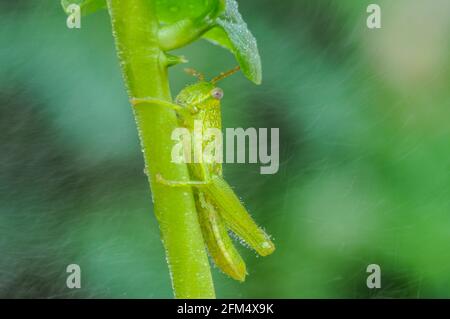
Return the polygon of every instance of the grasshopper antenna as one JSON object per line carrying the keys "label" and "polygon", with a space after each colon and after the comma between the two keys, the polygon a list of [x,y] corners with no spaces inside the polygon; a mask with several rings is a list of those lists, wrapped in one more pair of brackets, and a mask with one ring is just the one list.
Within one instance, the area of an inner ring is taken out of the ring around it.
{"label": "grasshopper antenna", "polygon": [[185,68],[184,70],[186,73],[195,77],[200,81],[204,81],[205,80],[205,76],[200,72],[192,68]]}
{"label": "grasshopper antenna", "polygon": [[211,83],[215,84],[216,83],[219,81],[232,75],[240,70],[240,66],[238,66],[226,72],[223,72],[219,75],[211,80]]}

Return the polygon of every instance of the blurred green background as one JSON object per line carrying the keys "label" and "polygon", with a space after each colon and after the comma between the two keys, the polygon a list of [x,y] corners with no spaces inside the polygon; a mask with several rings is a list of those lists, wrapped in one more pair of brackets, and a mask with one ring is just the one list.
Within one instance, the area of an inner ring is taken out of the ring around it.
{"label": "blurred green background", "polygon": [[[259,165],[225,164],[225,175],[259,223],[274,236],[278,251],[263,259],[242,248],[250,272],[246,283],[239,284],[213,269],[218,297],[331,298],[398,298],[450,297],[450,0],[355,1],[351,0],[240,0],[240,10],[257,39],[263,63],[264,80],[262,86],[255,86],[240,74],[220,83],[226,94],[223,103],[224,127],[280,127],[280,169],[277,175],[259,175]],[[91,297],[120,298],[172,298],[170,281],[158,228],[153,212],[135,125],[123,85],[106,11],[83,18],[81,30],[69,30],[58,1],[0,0],[0,297],[50,298]],[[187,66],[197,68],[211,77],[237,64],[229,53],[202,40],[180,51],[191,61]],[[382,6],[382,30],[369,30],[366,26],[366,6],[374,1]],[[78,263],[82,270],[82,289],[66,289],[66,265]],[[381,265],[382,288],[371,290],[366,287],[366,266],[373,263]],[[192,80],[179,66],[170,70],[173,95]]]}

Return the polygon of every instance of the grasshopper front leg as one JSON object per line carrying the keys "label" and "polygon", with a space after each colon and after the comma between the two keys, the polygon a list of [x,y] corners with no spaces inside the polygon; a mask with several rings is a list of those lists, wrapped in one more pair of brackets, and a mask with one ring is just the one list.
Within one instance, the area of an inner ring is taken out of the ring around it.
{"label": "grasshopper front leg", "polygon": [[160,99],[149,97],[144,97],[140,98],[134,97],[130,99],[130,102],[133,107],[139,107],[147,104],[148,105],[155,105],[160,106],[174,110],[177,114],[179,114],[184,117],[190,117],[191,115],[183,106],[167,101]]}
{"label": "grasshopper front leg", "polygon": [[130,99],[130,103],[134,106],[135,106],[143,104],[157,105],[165,107],[172,109],[176,111],[180,111],[183,109],[182,106],[176,104],[171,102],[156,98],[149,97],[145,97],[141,98],[134,97]]}

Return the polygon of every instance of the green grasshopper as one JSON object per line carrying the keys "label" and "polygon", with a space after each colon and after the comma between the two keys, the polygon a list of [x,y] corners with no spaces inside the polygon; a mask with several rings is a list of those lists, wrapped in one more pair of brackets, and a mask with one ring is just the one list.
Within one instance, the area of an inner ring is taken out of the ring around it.
{"label": "green grasshopper", "polygon": [[[228,183],[222,177],[222,164],[215,162],[207,163],[201,162],[188,164],[191,181],[172,181],[164,179],[160,174],[156,174],[156,181],[171,187],[193,187],[198,217],[204,239],[209,253],[217,266],[225,273],[234,279],[243,282],[247,273],[245,263],[236,249],[228,233],[228,228],[259,254],[263,256],[269,255],[274,251],[275,247],[270,238],[254,221]],[[140,98],[134,98],[130,101],[134,107],[146,107],[153,105],[167,107],[176,111],[181,126],[193,133],[195,121],[201,121],[204,130],[211,128],[221,129],[221,108],[220,101],[223,96],[223,90],[215,86],[217,82],[238,71],[240,67],[221,74],[210,81],[205,81],[203,75],[191,69],[185,70],[198,78],[198,82],[183,89],[178,95],[174,103],[148,97]]]}

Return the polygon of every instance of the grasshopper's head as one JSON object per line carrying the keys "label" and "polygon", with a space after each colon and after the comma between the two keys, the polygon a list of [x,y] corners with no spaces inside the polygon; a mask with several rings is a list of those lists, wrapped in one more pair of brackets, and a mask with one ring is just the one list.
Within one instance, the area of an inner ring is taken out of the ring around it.
{"label": "grasshopper's head", "polygon": [[218,106],[224,94],[222,89],[216,86],[217,82],[225,78],[238,71],[240,67],[237,67],[225,73],[222,73],[218,76],[214,78],[210,81],[205,81],[204,76],[196,71],[187,68],[186,72],[190,73],[198,78],[199,82],[188,86],[181,91],[176,98],[176,103],[185,107],[190,107],[202,109],[210,108]]}

